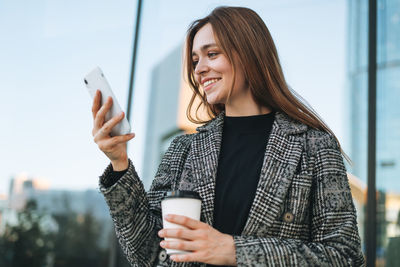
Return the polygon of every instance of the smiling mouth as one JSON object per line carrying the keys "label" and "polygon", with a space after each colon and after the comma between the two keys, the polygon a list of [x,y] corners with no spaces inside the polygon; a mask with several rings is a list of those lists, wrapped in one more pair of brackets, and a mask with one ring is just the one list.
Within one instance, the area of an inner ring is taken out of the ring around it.
{"label": "smiling mouth", "polygon": [[221,79],[218,78],[216,79],[211,79],[203,83],[203,86],[204,90],[207,90],[211,88],[212,86],[213,85]]}

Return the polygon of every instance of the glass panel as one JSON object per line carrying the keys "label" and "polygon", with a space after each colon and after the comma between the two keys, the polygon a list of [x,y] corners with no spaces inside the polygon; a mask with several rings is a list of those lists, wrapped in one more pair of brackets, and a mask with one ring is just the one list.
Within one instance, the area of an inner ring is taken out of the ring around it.
{"label": "glass panel", "polygon": [[398,252],[400,248],[400,223],[399,225],[400,208],[400,113],[397,102],[400,97],[400,81],[399,77],[400,71],[400,66],[380,69],[378,75],[378,93],[377,128],[377,177],[376,184],[378,192],[378,217],[377,255],[381,260],[382,266],[396,266],[400,264],[400,256]]}
{"label": "glass panel", "polygon": [[362,248],[365,253],[365,234],[366,222],[365,218],[366,214],[367,178],[367,160],[368,106],[368,36],[368,1],[357,0],[353,1],[348,1],[349,14],[348,23],[348,78],[348,100],[349,118],[344,118],[348,123],[348,131],[350,139],[350,156],[353,164],[349,166],[349,170],[354,176],[352,190],[353,195],[357,209],[359,231],[362,241]]}
{"label": "glass panel", "polygon": [[98,190],[98,178],[109,162],[96,147],[91,134],[92,126],[91,100],[83,82],[83,77],[98,64],[102,68],[122,106],[125,107],[131,62],[132,33],[137,1],[74,1],[0,1],[0,34],[1,38],[0,61],[0,86],[1,90],[0,105],[1,136],[0,145],[0,266],[108,266],[110,259],[110,238],[114,232],[106,203]]}
{"label": "glass panel", "polygon": [[379,63],[378,79],[377,86],[377,177],[376,184],[378,192],[378,212],[377,216],[378,220],[377,245],[377,258],[379,266],[400,266],[400,165],[400,110],[398,107],[398,101],[400,97],[400,49],[399,40],[400,24],[399,20],[400,16],[400,1],[388,0],[386,1],[380,1],[378,13],[378,32],[381,37],[378,42],[378,50],[381,56]]}
{"label": "glass panel", "polygon": [[[376,266],[398,266],[400,262],[400,255],[394,251],[399,251],[399,234],[400,186],[400,170],[398,164],[400,160],[399,149],[400,135],[399,122],[400,114],[396,104],[399,98],[400,90],[400,75],[398,57],[400,50],[398,44],[399,21],[398,20],[400,4],[398,1],[378,1],[378,39],[377,50],[378,54],[377,111],[377,167],[376,172],[377,202],[377,243],[376,252]],[[365,25],[369,21],[366,7],[368,1],[349,1],[350,12],[349,49],[350,56],[349,69],[352,118],[351,125],[352,147],[351,156],[354,162],[353,173],[366,183],[367,176],[367,114],[368,110],[367,59],[367,32]],[[362,60],[350,54],[361,55]],[[354,23],[354,21],[363,22],[360,24]],[[360,66],[357,62],[361,62]]]}
{"label": "glass panel", "polygon": [[[274,2],[246,1],[245,6],[252,8],[263,18],[270,30],[276,44],[288,83],[304,97],[322,116],[340,138],[344,148],[355,162],[354,175],[349,175],[353,196],[357,210],[361,237],[364,239],[363,232],[366,195],[366,176],[367,90],[367,1],[284,1]],[[136,142],[130,143],[134,163],[144,183],[145,187],[149,188],[159,163],[155,161],[165,150],[172,138],[167,138],[182,131],[191,133],[195,127],[184,123],[186,101],[182,101],[188,95],[186,83],[181,81],[180,64],[182,47],[187,27],[195,19],[203,17],[218,5],[244,5],[243,1],[199,1],[195,2],[181,1],[155,1],[144,2],[142,26],[137,71],[136,88],[133,107],[133,121],[137,128]],[[348,8],[351,22],[349,48],[349,63],[350,88],[344,88],[346,81],[346,8]]]}

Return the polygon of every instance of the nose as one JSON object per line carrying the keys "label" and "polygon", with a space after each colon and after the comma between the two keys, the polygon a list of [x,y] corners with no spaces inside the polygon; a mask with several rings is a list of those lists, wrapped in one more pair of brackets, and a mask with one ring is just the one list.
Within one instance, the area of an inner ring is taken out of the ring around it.
{"label": "nose", "polygon": [[208,71],[208,65],[205,59],[199,59],[196,66],[194,71],[196,75],[199,75],[204,73]]}

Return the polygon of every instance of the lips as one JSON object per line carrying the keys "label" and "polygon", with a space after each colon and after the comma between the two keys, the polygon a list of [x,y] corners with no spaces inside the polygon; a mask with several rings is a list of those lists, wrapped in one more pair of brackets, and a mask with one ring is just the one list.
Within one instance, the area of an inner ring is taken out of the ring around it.
{"label": "lips", "polygon": [[221,79],[219,78],[212,78],[210,79],[205,79],[205,81],[203,81],[202,85],[204,89],[204,91],[210,90],[213,85]]}

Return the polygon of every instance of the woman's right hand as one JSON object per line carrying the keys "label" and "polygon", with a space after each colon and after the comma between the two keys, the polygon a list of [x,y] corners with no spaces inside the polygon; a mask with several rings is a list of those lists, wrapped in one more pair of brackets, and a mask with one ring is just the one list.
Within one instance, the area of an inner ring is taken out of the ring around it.
{"label": "woman's right hand", "polygon": [[101,107],[101,93],[98,89],[93,101],[92,111],[94,123],[92,134],[94,138],[94,142],[98,145],[99,149],[104,152],[106,156],[110,159],[114,171],[121,171],[127,169],[129,165],[127,154],[127,147],[126,142],[135,137],[134,133],[118,136],[111,137],[110,133],[113,127],[117,125],[124,117],[125,115],[123,112],[109,120],[110,121],[105,122],[105,117],[107,113],[110,109],[112,105],[112,99],[113,98],[109,97],[106,102]]}

